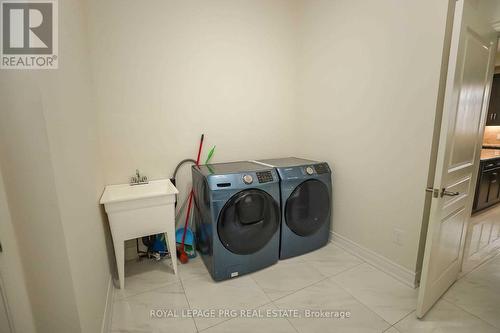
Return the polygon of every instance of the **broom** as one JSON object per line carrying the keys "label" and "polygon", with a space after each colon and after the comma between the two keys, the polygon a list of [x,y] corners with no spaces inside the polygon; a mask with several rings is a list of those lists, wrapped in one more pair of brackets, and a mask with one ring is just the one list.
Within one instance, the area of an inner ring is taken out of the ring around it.
{"label": "broom", "polygon": [[[192,188],[189,194],[189,199],[184,228],[183,233],[182,241],[179,247],[178,248],[177,254],[181,263],[186,264],[189,260],[189,258],[184,248],[185,240],[190,214],[192,203],[193,194],[194,194],[193,190]],[[196,160],[196,164],[198,167],[202,149],[204,137],[204,133],[203,135],[202,133],[199,145],[198,155]]]}

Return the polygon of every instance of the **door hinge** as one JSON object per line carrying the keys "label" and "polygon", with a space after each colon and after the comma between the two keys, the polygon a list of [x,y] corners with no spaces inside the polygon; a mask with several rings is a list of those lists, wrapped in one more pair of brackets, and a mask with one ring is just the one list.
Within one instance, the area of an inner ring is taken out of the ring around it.
{"label": "door hinge", "polygon": [[440,193],[439,189],[435,189],[430,187],[427,187],[426,190],[426,192],[430,192],[434,198],[438,198],[439,197],[439,193]]}

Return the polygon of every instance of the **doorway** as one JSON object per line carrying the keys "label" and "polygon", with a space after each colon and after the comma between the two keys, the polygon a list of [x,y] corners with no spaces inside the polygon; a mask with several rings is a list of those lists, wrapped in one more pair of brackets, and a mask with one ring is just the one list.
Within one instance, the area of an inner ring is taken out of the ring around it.
{"label": "doorway", "polygon": [[465,241],[474,200],[477,175],[479,171],[484,127],[487,118],[489,97],[491,90],[495,57],[497,49],[497,33],[493,27],[489,13],[488,3],[480,3],[470,0],[459,0],[455,3],[450,1],[448,30],[449,42],[449,54],[443,54],[444,64],[441,75],[442,85],[440,91],[441,97],[438,107],[442,114],[436,125],[435,145],[436,149],[435,160],[431,161],[432,177],[426,190],[429,194],[428,221],[425,239],[425,244],[416,314],[419,319],[423,317],[459,277],[464,256]]}

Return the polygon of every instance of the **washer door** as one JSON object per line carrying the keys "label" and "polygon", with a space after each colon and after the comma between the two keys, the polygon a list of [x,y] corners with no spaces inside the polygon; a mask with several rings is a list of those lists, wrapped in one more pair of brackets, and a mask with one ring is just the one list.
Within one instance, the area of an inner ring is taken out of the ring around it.
{"label": "washer door", "polygon": [[300,236],[310,236],[319,230],[325,223],[329,223],[330,203],[330,197],[328,189],[326,185],[320,181],[313,179],[304,182],[298,185],[286,201],[285,214],[286,225],[296,234]]}
{"label": "washer door", "polygon": [[236,254],[245,255],[255,253],[264,247],[270,240],[277,231],[280,223],[280,214],[277,202],[267,193],[261,190],[255,189],[249,189],[237,193],[225,204],[220,213],[217,227],[219,238],[223,245],[230,251]]}

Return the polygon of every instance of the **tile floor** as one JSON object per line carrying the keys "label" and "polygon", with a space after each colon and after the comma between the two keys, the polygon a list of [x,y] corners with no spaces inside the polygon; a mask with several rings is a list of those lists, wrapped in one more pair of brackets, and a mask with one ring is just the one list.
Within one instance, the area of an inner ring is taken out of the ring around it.
{"label": "tile floor", "polygon": [[[313,253],[284,261],[258,272],[227,281],[217,283],[213,282],[199,257],[179,267],[179,275],[175,277],[167,261],[158,262],[144,261],[126,263],[126,289],[115,291],[112,324],[112,332],[239,332],[351,332],[355,333],[372,332],[402,333],[409,332],[461,332],[465,333],[500,332],[500,254],[463,277],[450,289],[423,320],[417,320],[414,314],[418,290],[412,289],[379,270],[333,245],[329,245]],[[350,311],[350,318],[304,318],[305,310]],[[221,310],[254,310],[251,314],[261,314],[261,319],[230,315],[213,315],[201,311],[210,309]],[[295,315],[272,318],[265,315],[276,316],[280,310],[296,310]],[[198,311],[198,315],[189,315],[189,309]],[[158,310],[152,318],[150,310]]]}

